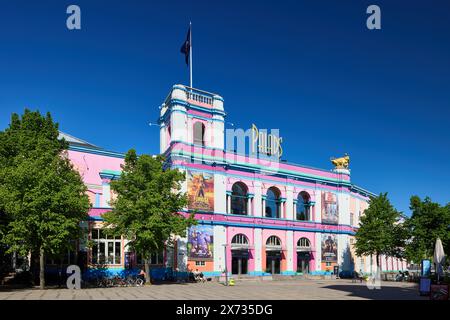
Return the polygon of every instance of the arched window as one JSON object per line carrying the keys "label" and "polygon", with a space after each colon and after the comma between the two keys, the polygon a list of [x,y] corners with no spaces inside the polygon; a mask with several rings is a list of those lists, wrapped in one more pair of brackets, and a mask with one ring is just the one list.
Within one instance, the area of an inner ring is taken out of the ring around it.
{"label": "arched window", "polygon": [[271,236],[267,239],[266,244],[266,246],[277,247],[281,247],[281,241],[279,237],[275,236]]}
{"label": "arched window", "polygon": [[236,182],[232,187],[231,204],[231,214],[242,215],[247,215],[248,211],[247,209],[247,205],[248,189],[245,184],[240,182]]}
{"label": "arched window", "polygon": [[194,125],[193,130],[194,144],[200,145],[203,146],[205,145],[205,128],[204,124],[200,122],[196,122]]}
{"label": "arched window", "polygon": [[297,243],[297,249],[303,250],[305,251],[309,251],[311,247],[311,245],[309,239],[305,238],[300,238]]}
{"label": "arched window", "polygon": [[310,196],[307,192],[303,191],[301,192],[300,192],[297,198],[297,202],[296,217],[297,220],[308,221],[310,220],[310,204],[309,206],[310,200]]}
{"label": "arched window", "polygon": [[248,245],[248,238],[243,234],[237,234],[232,238],[232,242],[230,243],[237,245]]}
{"label": "arched window", "polygon": [[275,218],[280,218],[280,203],[281,205],[280,196],[280,192],[277,188],[273,187],[272,187],[268,189],[266,196],[265,215],[266,217]]}

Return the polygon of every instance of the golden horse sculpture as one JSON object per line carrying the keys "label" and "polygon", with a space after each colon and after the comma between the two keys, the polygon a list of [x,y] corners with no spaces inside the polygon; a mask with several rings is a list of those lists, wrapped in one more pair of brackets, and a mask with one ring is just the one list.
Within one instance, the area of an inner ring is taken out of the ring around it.
{"label": "golden horse sculpture", "polygon": [[348,169],[349,164],[350,162],[350,158],[348,154],[346,153],[344,157],[336,158],[330,158],[330,159],[332,163],[335,167],[335,169]]}

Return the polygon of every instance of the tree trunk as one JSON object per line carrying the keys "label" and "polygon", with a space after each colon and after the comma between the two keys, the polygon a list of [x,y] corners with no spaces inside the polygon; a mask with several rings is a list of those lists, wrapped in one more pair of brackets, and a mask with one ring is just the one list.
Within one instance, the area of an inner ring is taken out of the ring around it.
{"label": "tree trunk", "polygon": [[45,289],[45,259],[44,250],[41,246],[40,251],[40,288],[41,290]]}
{"label": "tree trunk", "polygon": [[151,285],[151,280],[150,263],[150,258],[145,260],[145,271],[146,275],[145,276],[146,280],[145,284],[147,285]]}
{"label": "tree trunk", "polygon": [[376,255],[377,270],[378,270],[380,261],[379,254],[378,252]]}

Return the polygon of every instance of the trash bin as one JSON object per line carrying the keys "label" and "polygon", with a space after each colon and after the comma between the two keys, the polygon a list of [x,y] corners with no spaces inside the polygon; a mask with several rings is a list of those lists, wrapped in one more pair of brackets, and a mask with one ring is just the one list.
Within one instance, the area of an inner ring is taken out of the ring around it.
{"label": "trash bin", "polygon": [[337,278],[339,275],[339,266],[334,266],[333,273]]}
{"label": "trash bin", "polygon": [[430,279],[426,277],[421,277],[419,283],[419,291],[420,295],[425,296],[426,296],[430,295],[431,285],[431,279]]}

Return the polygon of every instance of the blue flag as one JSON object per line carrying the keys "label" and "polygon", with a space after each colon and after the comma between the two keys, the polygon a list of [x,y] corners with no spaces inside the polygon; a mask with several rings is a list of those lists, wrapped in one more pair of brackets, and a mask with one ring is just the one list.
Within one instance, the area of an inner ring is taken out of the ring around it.
{"label": "blue flag", "polygon": [[189,26],[189,28],[186,39],[182,46],[180,51],[185,55],[185,60],[187,65],[189,65],[189,61],[191,44],[191,29]]}

